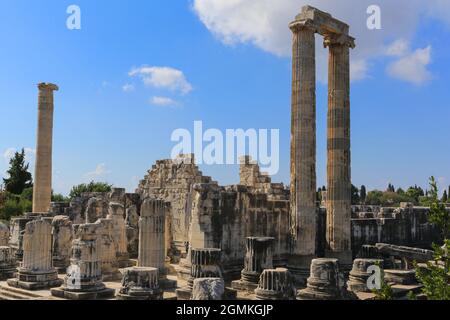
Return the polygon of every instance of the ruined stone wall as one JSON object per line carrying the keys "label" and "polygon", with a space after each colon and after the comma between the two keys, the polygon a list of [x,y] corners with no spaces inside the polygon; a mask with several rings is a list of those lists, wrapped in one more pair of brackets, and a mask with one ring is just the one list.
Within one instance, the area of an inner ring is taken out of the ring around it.
{"label": "ruined stone wall", "polygon": [[225,272],[232,277],[242,270],[245,253],[245,239],[250,236],[269,237],[275,238],[274,247],[274,257],[276,265],[284,265],[286,259],[289,252],[289,200],[271,199],[268,194],[260,192],[254,188],[243,186],[220,187],[215,184],[195,184],[194,189],[190,234],[191,248],[201,247],[220,248],[222,252],[222,262]]}
{"label": "ruined stone wall", "polygon": [[[401,208],[394,208],[374,206],[353,206],[353,210],[351,224],[352,246],[352,251],[354,257],[359,253],[361,246],[366,244],[373,245],[377,243],[388,243],[390,244],[429,249],[432,243],[439,241],[440,234],[438,229],[433,225],[428,222],[429,208],[421,207],[415,207],[403,203]],[[325,223],[326,210],[322,207],[319,214],[319,230],[318,243],[320,243],[319,252],[319,256],[323,251],[323,245],[325,240],[326,221]]]}
{"label": "ruined stone wall", "polygon": [[147,197],[154,197],[171,203],[171,211],[169,224],[171,229],[172,245],[171,249],[182,255],[186,253],[186,244],[188,241],[188,228],[190,221],[190,216],[192,200],[192,186],[196,183],[210,183],[212,178],[204,176],[195,164],[193,155],[181,155],[176,160],[161,160],[156,163],[140,183],[136,191],[141,196],[141,200]]}

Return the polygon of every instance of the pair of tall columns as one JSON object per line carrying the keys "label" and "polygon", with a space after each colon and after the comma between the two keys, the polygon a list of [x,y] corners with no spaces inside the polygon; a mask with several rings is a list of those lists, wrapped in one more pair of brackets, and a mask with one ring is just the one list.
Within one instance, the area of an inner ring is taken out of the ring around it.
{"label": "pair of tall columns", "polygon": [[[308,23],[294,23],[290,25],[293,33],[293,66],[291,144],[291,231],[293,238],[293,256],[304,257],[305,262],[316,254],[317,211],[316,196],[317,185],[316,178],[316,91],[315,34],[318,28]],[[351,259],[351,241],[350,228],[351,206],[350,137],[350,75],[349,50],[353,45],[353,38],[343,35],[331,35],[325,35],[325,44],[329,49],[328,132],[328,145],[327,182],[328,186],[327,201],[327,228],[326,232],[327,246],[327,256],[338,257],[345,260]]]}

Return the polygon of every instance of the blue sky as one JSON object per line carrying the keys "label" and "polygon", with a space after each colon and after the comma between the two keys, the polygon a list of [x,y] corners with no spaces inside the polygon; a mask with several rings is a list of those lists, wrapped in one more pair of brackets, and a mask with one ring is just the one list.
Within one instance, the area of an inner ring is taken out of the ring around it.
{"label": "blue sky", "polygon": [[[0,15],[0,120],[0,175],[4,176],[11,150],[26,147],[33,167],[37,116],[37,83],[43,81],[57,83],[61,89],[55,95],[53,188],[56,192],[67,193],[72,185],[93,180],[106,181],[133,191],[138,182],[157,159],[168,158],[175,143],[170,140],[172,132],[179,127],[193,131],[194,120],[202,120],[204,128],[231,129],[280,129],[280,171],[272,180],[289,183],[290,103],[291,79],[290,32],[287,26],[306,1],[239,0],[230,2],[220,0],[170,1],[122,1],[50,0],[35,2],[20,0],[3,0]],[[352,175],[354,184],[384,189],[390,181],[396,186],[426,185],[429,176],[436,175],[443,187],[450,184],[450,113],[448,84],[450,80],[450,18],[440,14],[449,7],[441,2],[405,2],[409,7],[408,16],[400,20],[388,1],[381,1],[383,30],[369,30],[364,25],[367,18],[363,1],[343,1],[339,8],[329,2],[317,0],[312,3],[351,23],[359,46],[353,51],[352,114]],[[326,119],[327,89],[324,81],[326,51],[318,46],[317,122],[318,126],[318,184],[325,185],[326,157]],[[224,185],[238,183],[238,168],[234,166],[201,166],[202,171]],[[81,7],[81,30],[70,30],[66,28],[67,7],[73,3]],[[344,9],[356,3],[352,15],[347,17]]]}

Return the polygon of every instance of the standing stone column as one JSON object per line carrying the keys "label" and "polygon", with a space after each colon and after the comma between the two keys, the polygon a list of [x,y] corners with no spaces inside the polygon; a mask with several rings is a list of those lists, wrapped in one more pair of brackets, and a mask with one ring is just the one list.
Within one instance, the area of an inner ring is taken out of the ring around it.
{"label": "standing stone column", "polygon": [[36,290],[59,286],[63,282],[58,278],[58,274],[52,263],[52,227],[50,222],[44,219],[40,219],[26,223],[25,232],[23,236],[23,261],[18,270],[17,279],[8,279],[8,285],[29,290]]}
{"label": "standing stone column", "polygon": [[139,221],[139,242],[138,267],[150,267],[159,269],[160,283],[161,287],[166,288],[175,286],[176,282],[167,279],[167,270],[165,266],[166,251],[165,248],[165,237],[166,203],[162,200],[146,198],[141,205],[141,215]]}
{"label": "standing stone column", "polygon": [[138,266],[143,267],[151,267],[158,268],[160,272],[165,273],[165,203],[161,200],[147,198],[143,202],[141,208],[141,216],[139,222],[139,251]]}
{"label": "standing stone column", "polygon": [[245,290],[253,292],[257,288],[261,273],[266,269],[273,269],[273,248],[274,238],[264,237],[248,237],[246,240],[246,255],[244,261],[244,268],[241,273],[241,279],[232,282],[232,288],[239,290]]}
{"label": "standing stone column", "polygon": [[38,119],[37,142],[36,152],[35,173],[33,195],[33,212],[40,213],[48,212],[50,208],[52,188],[52,152],[53,120],[54,102],[53,91],[58,91],[59,89],[56,85],[48,83],[40,83],[38,86],[39,90],[38,105]]}
{"label": "standing stone column", "polygon": [[55,288],[51,290],[51,294],[57,297],[75,300],[89,300],[103,298],[110,298],[114,296],[116,290],[107,288],[102,281],[101,266],[101,247],[98,239],[102,226],[99,224],[84,224],[74,226],[75,236],[76,239],[73,242],[71,264],[67,270],[67,274],[64,279],[64,284],[59,288]]}
{"label": "standing stone column", "polygon": [[100,219],[95,223],[100,225],[98,234],[99,250],[102,278],[103,281],[112,281],[122,279],[122,275],[118,268],[118,262],[116,252],[116,248],[113,235],[114,235],[114,221],[111,219]]}
{"label": "standing stone column", "polygon": [[311,260],[315,255],[316,229],[316,145],[316,94],[315,29],[306,22],[302,21],[295,21],[289,26],[293,33],[293,61],[291,133],[291,177],[290,224],[292,239],[292,257],[289,263],[289,267],[295,275],[306,278]]}
{"label": "standing stone column", "polygon": [[327,244],[327,256],[339,259],[341,264],[351,266],[352,261],[351,242],[351,165],[350,140],[350,47],[354,47],[354,39],[347,36],[334,37],[329,35],[325,40],[325,45],[329,47],[329,73],[328,114],[328,135],[327,192],[327,230],[326,234]]}

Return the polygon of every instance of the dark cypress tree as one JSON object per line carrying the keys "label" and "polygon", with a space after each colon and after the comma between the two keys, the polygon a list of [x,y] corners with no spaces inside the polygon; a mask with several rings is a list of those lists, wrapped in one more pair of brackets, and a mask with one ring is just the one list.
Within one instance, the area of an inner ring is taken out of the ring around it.
{"label": "dark cypress tree", "polygon": [[25,152],[23,148],[20,152],[15,152],[14,156],[10,159],[10,167],[7,173],[9,177],[4,179],[3,180],[5,186],[5,190],[13,194],[20,195],[26,189],[32,187],[32,174],[28,171],[29,167],[29,164],[25,164]]}
{"label": "dark cypress tree", "polygon": [[365,186],[363,185],[362,184],[360,191],[360,196],[361,204],[365,204],[367,196],[367,191]]}

